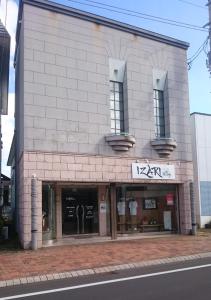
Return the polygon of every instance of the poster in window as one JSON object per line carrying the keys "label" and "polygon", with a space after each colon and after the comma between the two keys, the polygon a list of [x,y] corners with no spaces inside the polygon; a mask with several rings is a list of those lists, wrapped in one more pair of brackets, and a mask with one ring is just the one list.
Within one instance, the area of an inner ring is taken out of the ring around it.
{"label": "poster in window", "polygon": [[174,194],[172,193],[168,193],[166,196],[166,202],[168,206],[173,206],[174,204]]}
{"label": "poster in window", "polygon": [[151,209],[157,209],[157,203],[156,199],[150,198],[146,199],[144,199],[144,207],[142,207],[146,210]]}

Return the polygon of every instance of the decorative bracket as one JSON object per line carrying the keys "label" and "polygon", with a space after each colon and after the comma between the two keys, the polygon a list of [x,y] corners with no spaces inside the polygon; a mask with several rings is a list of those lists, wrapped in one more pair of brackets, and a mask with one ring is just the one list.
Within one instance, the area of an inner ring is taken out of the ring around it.
{"label": "decorative bracket", "polygon": [[126,133],[122,133],[120,134],[115,134],[109,135],[105,137],[106,142],[111,146],[113,150],[118,151],[127,151],[131,148],[132,148],[136,141],[134,136],[130,135]]}
{"label": "decorative bracket", "polygon": [[159,156],[162,158],[168,157],[174,150],[177,146],[177,145],[176,141],[172,138],[158,138],[156,139],[151,141],[151,146],[157,151]]}

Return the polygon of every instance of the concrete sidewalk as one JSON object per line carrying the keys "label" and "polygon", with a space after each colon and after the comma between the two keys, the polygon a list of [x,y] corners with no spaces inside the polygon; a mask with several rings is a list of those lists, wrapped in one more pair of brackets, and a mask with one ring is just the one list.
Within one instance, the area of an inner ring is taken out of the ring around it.
{"label": "concrete sidewalk", "polygon": [[109,242],[81,245],[69,245],[45,248],[34,251],[0,252],[0,286],[16,284],[60,278],[64,277],[70,277],[75,274],[76,276],[96,273],[110,270],[111,271],[117,269],[118,267],[123,268],[135,267],[155,263],[164,263],[172,261],[191,259],[207,256],[211,256],[211,234],[202,236],[188,236],[174,235],[163,237],[152,238]]}

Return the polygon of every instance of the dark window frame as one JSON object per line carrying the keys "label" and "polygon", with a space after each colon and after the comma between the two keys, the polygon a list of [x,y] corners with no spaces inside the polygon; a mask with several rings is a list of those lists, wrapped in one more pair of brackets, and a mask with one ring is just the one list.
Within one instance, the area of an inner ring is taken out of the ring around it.
{"label": "dark window frame", "polygon": [[111,132],[115,134],[121,134],[123,131],[124,133],[124,108],[123,89],[123,83],[115,81],[110,81],[110,108],[111,128]]}
{"label": "dark window frame", "polygon": [[161,90],[154,89],[153,92],[154,113],[155,132],[156,139],[157,138],[165,138],[166,136],[165,116],[164,99],[164,92]]}

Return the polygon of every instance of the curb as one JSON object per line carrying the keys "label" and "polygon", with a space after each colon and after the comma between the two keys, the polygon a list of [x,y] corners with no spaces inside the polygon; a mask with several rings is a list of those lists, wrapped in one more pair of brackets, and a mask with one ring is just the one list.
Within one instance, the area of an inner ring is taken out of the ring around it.
{"label": "curb", "polygon": [[67,272],[55,273],[36,276],[26,277],[14,279],[10,280],[0,281],[0,288],[3,287],[19,285],[46,281],[53,280],[68,278],[83,276],[87,275],[91,275],[103,273],[114,272],[114,271],[132,269],[149,266],[159,265],[171,263],[176,262],[188,261],[198,259],[211,257],[211,251],[206,253],[202,253],[185,256],[169,257],[161,259],[157,259],[148,261],[137,262],[125,264],[103,267],[92,268],[88,269],[78,270]]}

